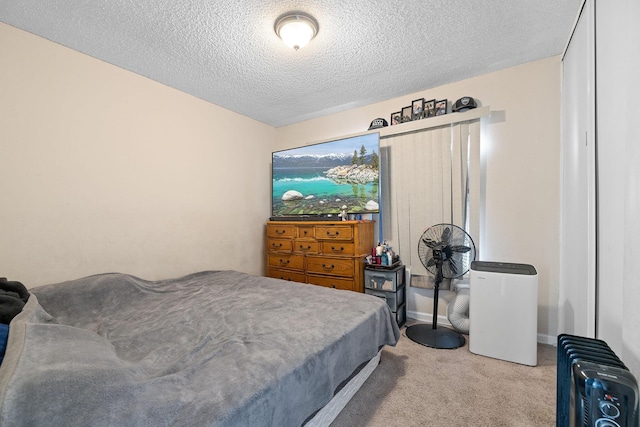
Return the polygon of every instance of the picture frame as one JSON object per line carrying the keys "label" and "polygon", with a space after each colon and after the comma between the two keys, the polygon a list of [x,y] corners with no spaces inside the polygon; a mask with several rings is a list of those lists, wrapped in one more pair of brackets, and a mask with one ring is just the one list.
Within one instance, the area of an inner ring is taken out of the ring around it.
{"label": "picture frame", "polygon": [[408,122],[412,121],[412,107],[410,104],[409,106],[403,107],[402,110],[401,114],[402,116],[402,122]]}
{"label": "picture frame", "polygon": [[433,100],[425,101],[423,109],[423,116],[426,118],[435,116],[436,108],[436,99],[431,99]]}
{"label": "picture frame", "polygon": [[413,101],[412,102],[412,120],[418,120],[423,118],[424,104],[424,98],[420,98]]}
{"label": "picture frame", "polygon": [[394,125],[401,124],[402,122],[402,111],[398,111],[391,114],[390,119],[390,125]]}
{"label": "picture frame", "polygon": [[436,102],[435,107],[435,115],[437,116],[447,114],[447,107],[448,101],[447,99],[443,99]]}

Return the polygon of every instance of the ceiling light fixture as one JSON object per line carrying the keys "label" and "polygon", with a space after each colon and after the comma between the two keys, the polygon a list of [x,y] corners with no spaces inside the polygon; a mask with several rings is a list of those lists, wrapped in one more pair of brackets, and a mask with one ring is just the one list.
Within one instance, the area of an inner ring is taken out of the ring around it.
{"label": "ceiling light fixture", "polygon": [[290,12],[281,16],[276,20],[274,28],[276,33],[283,41],[286,45],[296,50],[307,45],[310,40],[314,38],[318,31],[318,23],[312,16],[301,12]]}

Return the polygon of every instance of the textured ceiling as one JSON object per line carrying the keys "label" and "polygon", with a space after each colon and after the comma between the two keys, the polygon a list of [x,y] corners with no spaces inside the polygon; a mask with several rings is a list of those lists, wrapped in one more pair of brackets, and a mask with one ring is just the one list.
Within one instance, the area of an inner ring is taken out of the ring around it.
{"label": "textured ceiling", "polygon": [[[278,127],[424,90],[444,84],[562,53],[581,0],[393,0],[373,2],[369,0],[319,0],[315,1],[259,0],[0,0],[0,21],[131,71],[273,126]],[[309,45],[297,51],[287,48],[275,35],[273,27],[277,16],[292,10],[307,12],[319,21],[319,33]]]}

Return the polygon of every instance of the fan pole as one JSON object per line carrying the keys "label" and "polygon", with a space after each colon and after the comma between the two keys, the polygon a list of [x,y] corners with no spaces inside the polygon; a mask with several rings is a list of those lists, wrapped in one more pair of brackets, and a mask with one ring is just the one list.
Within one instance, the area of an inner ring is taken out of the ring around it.
{"label": "fan pole", "polygon": [[437,329],[438,304],[439,292],[439,287],[443,279],[443,272],[442,274],[443,263],[440,252],[438,252],[438,257],[436,260],[436,268],[437,268],[435,277],[434,290],[433,315],[432,313],[432,329]]}
{"label": "fan pole", "polygon": [[438,306],[439,290],[440,282],[436,281],[434,287],[434,300],[433,304],[432,325],[432,329],[437,329],[437,324]]}
{"label": "fan pole", "polygon": [[432,323],[430,327],[426,324],[418,324],[407,327],[406,332],[407,337],[413,341],[428,347],[440,349],[454,349],[462,346],[466,343],[464,337],[458,332],[448,328],[438,328],[437,324],[439,287],[443,279],[442,268],[442,261],[438,262],[436,257],[437,265],[437,272],[435,277],[434,290],[434,299]]}

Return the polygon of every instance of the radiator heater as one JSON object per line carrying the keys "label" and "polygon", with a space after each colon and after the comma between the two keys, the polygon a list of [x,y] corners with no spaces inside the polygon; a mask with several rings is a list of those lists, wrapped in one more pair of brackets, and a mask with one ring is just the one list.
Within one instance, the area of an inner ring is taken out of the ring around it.
{"label": "radiator heater", "polygon": [[639,398],[637,381],[633,375],[604,341],[565,334],[560,334],[558,338],[557,357],[557,396],[556,423],[557,427],[639,427]]}

